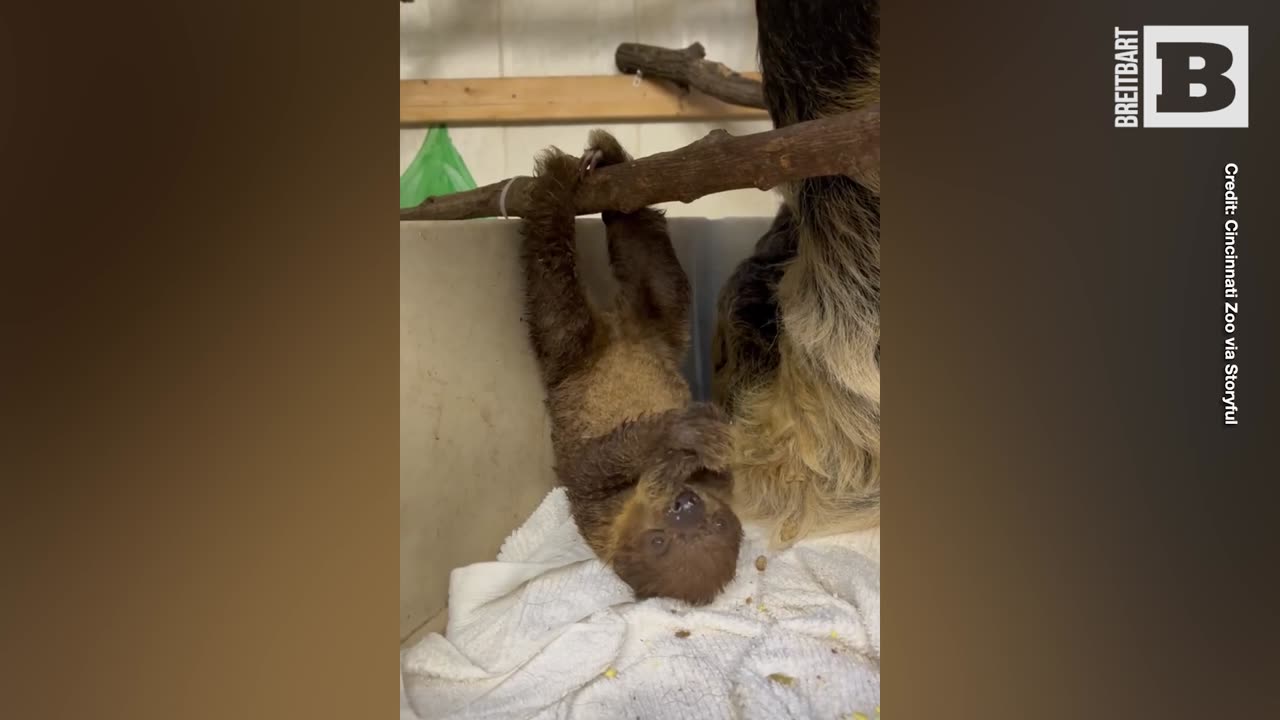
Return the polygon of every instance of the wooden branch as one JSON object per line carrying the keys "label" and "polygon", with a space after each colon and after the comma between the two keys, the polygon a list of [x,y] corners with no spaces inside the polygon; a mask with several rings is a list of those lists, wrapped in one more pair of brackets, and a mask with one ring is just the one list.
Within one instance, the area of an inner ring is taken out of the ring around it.
{"label": "wooden branch", "polygon": [[706,60],[703,46],[696,42],[681,51],[636,43],[622,43],[615,52],[615,62],[621,72],[631,74],[639,72],[646,77],[656,77],[669,80],[684,88],[690,87],[731,104],[756,108],[765,108],[762,83],[735,72],[722,63]]}
{"label": "wooden branch", "polygon": [[[865,110],[794,124],[780,129],[736,137],[718,129],[686,147],[593,171],[579,186],[575,200],[577,215],[588,215],[606,210],[633,211],[645,206],[674,201],[689,202],[709,194],[750,187],[765,190],[786,182],[817,176],[848,175],[873,188],[879,189],[879,104]],[[400,209],[400,220],[455,220],[501,216],[499,197],[509,182],[504,205],[508,216],[522,217],[530,208],[529,192],[534,178],[521,176],[468,191],[428,198],[416,207]]]}
{"label": "wooden branch", "polygon": [[768,119],[767,114],[760,110],[731,104],[700,93],[683,92],[664,81],[646,78],[636,85],[634,78],[620,75],[451,79],[417,79],[400,81],[400,124],[407,125],[446,123],[452,126],[544,122],[608,122],[681,120]]}

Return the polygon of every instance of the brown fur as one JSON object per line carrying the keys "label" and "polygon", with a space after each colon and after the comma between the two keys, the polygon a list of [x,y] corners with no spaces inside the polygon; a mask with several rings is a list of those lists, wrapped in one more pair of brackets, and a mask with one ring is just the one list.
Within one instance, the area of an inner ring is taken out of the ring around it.
{"label": "brown fur", "polygon": [[[690,391],[678,368],[689,346],[689,284],[672,248],[662,213],[648,208],[632,213],[604,212],[611,268],[620,288],[610,309],[592,307],[577,276],[574,230],[573,192],[585,165],[553,148],[538,160],[532,198],[537,209],[525,218],[523,256],[530,337],[544,375],[559,479],[566,488],[576,522],[588,544],[640,597],[667,596],[698,604],[710,602],[735,573],[742,528],[728,503],[730,442],[726,418],[712,405],[690,405]],[[630,160],[614,138],[598,130],[592,134],[588,156],[603,165]]]}
{"label": "brown fur", "polygon": [[[721,292],[716,343],[715,398],[733,413],[735,507],[741,515],[770,524],[774,545],[787,545],[801,538],[879,525],[880,510],[879,245],[879,177],[860,182],[840,176],[813,178],[782,188],[785,206],[770,232]],[[873,0],[757,0],[759,44],[766,103],[778,127],[879,103],[878,3]]]}

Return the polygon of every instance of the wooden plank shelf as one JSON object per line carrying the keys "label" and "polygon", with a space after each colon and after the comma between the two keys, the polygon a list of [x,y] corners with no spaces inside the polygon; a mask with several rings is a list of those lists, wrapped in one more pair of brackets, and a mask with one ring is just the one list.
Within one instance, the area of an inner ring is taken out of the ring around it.
{"label": "wooden plank shelf", "polygon": [[[400,125],[405,126],[443,123],[457,126],[474,125],[542,123],[670,121],[749,119],[768,119],[765,110],[728,104],[695,91],[687,91],[661,80],[642,79],[638,82],[630,75],[400,80]],[[759,73],[742,73],[748,77],[759,80]]]}

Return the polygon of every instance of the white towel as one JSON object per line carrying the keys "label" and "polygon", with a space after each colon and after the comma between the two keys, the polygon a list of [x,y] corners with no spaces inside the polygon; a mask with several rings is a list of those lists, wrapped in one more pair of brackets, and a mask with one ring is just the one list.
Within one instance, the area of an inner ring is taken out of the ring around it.
{"label": "white towel", "polygon": [[[697,608],[670,599],[633,600],[630,589],[596,558],[576,530],[563,489],[553,490],[524,525],[505,542],[496,561],[455,569],[451,576],[447,637],[432,633],[402,655],[402,698],[420,718],[585,718],[654,719],[771,718],[875,718],[879,712],[880,624],[879,531],[806,540],[783,552],[768,554],[761,531],[747,525],[735,579],[711,605]],[[764,572],[755,567],[759,555],[767,556]]]}

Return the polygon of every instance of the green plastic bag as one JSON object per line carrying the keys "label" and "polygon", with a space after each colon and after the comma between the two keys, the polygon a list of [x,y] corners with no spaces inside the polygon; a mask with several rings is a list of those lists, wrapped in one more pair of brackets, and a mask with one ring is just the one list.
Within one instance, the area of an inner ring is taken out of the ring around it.
{"label": "green plastic bag", "polygon": [[461,156],[454,147],[444,126],[437,126],[429,129],[421,148],[400,179],[400,208],[407,208],[416,206],[429,196],[443,195],[473,189],[476,184]]}

